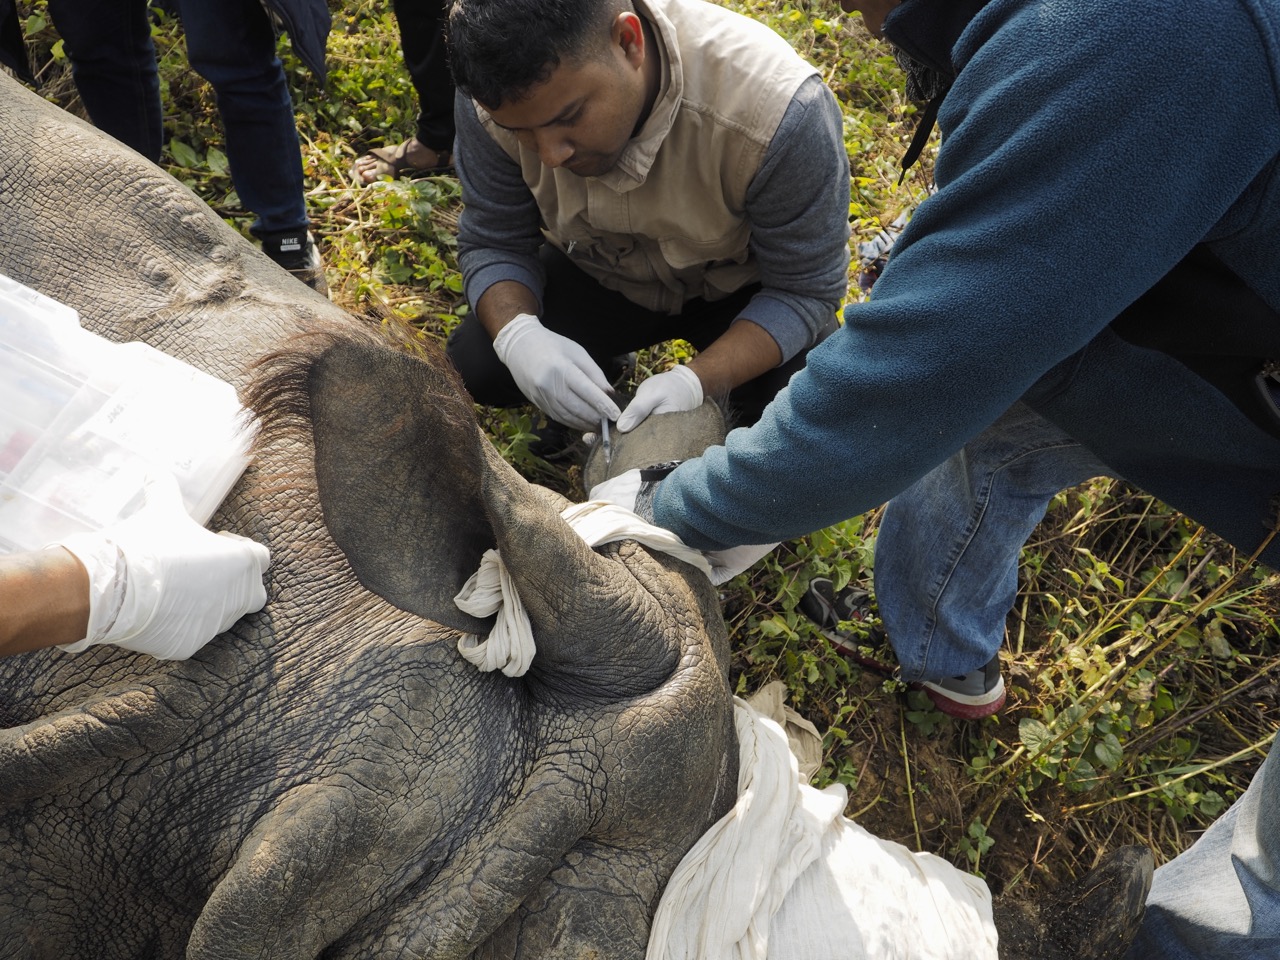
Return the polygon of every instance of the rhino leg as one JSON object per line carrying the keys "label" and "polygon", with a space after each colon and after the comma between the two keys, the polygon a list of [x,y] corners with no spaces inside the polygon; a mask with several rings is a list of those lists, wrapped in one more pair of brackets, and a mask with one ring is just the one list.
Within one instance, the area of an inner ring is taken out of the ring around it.
{"label": "rhino leg", "polygon": [[596,842],[583,842],[572,850],[563,863],[524,903],[519,911],[475,954],[476,960],[498,960],[513,957],[545,958],[549,960],[577,960],[580,956],[601,960],[628,960],[645,955],[653,913],[669,866],[663,871],[647,850],[635,851]]}
{"label": "rhino leg", "polygon": [[[385,805],[373,788],[351,779],[343,783],[334,782],[296,787],[257,823],[241,845],[234,863],[214,890],[194,926],[187,950],[188,960],[219,960],[250,957],[277,958],[314,957],[367,916],[373,892],[405,882],[394,875],[404,869],[402,859],[390,856],[389,825],[382,815]],[[444,831],[443,823],[426,832],[437,836]]]}
{"label": "rhino leg", "polygon": [[468,957],[516,911],[590,828],[593,808],[599,805],[601,789],[593,775],[564,758],[554,758],[536,766],[520,796],[456,852],[437,875],[387,911],[375,914],[326,956],[332,960],[371,960],[382,957],[385,943],[403,944],[400,956],[455,960]]}

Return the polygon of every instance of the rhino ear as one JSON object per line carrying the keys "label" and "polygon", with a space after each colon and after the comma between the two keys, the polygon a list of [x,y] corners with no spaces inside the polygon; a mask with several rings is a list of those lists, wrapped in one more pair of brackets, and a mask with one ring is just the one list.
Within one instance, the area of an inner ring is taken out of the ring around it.
{"label": "rhino ear", "polygon": [[308,380],[317,483],[325,524],[362,584],[397,607],[463,632],[487,632],[492,624],[461,612],[452,600],[495,540],[481,500],[484,439],[466,393],[443,354],[429,364],[381,345],[344,341],[328,348],[313,362]]}

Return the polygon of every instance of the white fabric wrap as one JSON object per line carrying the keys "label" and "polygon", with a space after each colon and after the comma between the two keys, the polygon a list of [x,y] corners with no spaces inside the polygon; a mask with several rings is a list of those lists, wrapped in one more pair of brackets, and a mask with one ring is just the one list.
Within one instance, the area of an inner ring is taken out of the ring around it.
{"label": "white fabric wrap", "polygon": [[[459,652],[470,662],[485,672],[499,669],[508,676],[521,676],[528,670],[536,650],[531,626],[523,605],[497,551],[490,549],[482,557],[480,568],[470,577],[453,601],[460,609],[476,617],[498,616],[488,638],[465,633],[458,642]],[[693,565],[711,577],[711,567],[701,552],[687,546],[671,532],[643,521],[630,510],[602,501],[589,501],[569,506],[560,514],[590,547],[623,539],[633,539],[651,548],[665,552]]]}
{"label": "white fabric wrap", "polygon": [[[988,889],[983,881],[959,870],[946,860],[877,838],[842,815],[848,798],[842,785],[818,790],[801,781],[797,761],[779,724],[735,697],[735,721],[740,749],[738,800],[733,809],[707,831],[681,861],[667,885],[654,918],[646,960],[997,960],[997,941]],[[488,639],[466,634],[459,642],[460,653],[479,668],[518,677],[527,670],[536,651],[528,618],[497,552],[491,549],[455,599],[459,608],[477,617],[498,616]],[[679,557],[711,575],[707,560],[668,531],[645,523],[630,510],[599,500],[568,507],[561,515],[590,546],[628,538]]]}
{"label": "white fabric wrap", "polygon": [[997,960],[997,937],[992,918],[990,895],[985,883],[938,857],[877,838],[843,816],[847,792],[837,784],[820,791],[800,781],[796,762],[781,728],[742,700],[735,700],[735,717],[740,746],[739,799],[735,807],[703,835],[678,866],[664,892],[654,919],[646,960],[974,960]]}

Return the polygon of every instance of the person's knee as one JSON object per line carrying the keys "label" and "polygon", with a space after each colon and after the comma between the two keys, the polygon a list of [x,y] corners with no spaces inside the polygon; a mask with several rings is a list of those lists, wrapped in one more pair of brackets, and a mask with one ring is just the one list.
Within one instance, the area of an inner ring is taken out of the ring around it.
{"label": "person's knee", "polygon": [[506,367],[498,358],[493,349],[492,341],[483,327],[474,317],[468,317],[459,324],[448,338],[445,347],[446,355],[459,374],[468,392],[476,403],[488,406],[510,406],[523,400]]}
{"label": "person's knee", "polygon": [[221,100],[223,90],[257,92],[273,101],[279,100],[282,88],[287,98],[287,80],[276,51],[275,35],[266,12],[255,5],[251,8],[221,7],[202,8],[188,2],[182,4],[181,15],[186,28],[187,54],[191,68],[214,87]]}

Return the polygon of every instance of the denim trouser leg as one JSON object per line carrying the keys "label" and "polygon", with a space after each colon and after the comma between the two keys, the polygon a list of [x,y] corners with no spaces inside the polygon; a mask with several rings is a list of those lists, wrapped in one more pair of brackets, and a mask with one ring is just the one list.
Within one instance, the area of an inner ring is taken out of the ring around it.
{"label": "denim trouser leg", "polygon": [[1070,437],[1019,402],[959,452],[893,499],[886,508],[876,546],[875,581],[879,610],[900,664],[904,681],[961,676],[984,665],[996,655],[1003,640],[1005,619],[1016,598],[1019,553],[1057,492],[1109,471]]}
{"label": "denim trouser leg", "polygon": [[69,58],[78,93],[94,125],[155,163],[159,160],[163,142],[162,115],[155,50],[151,38],[147,0],[50,0],[48,9]]}
{"label": "denim trouser leg", "polygon": [[226,136],[227,155],[232,179],[241,202],[257,215],[254,233],[297,229],[307,225],[300,147],[289,90],[281,62],[277,56],[274,29],[259,0],[180,0],[178,6],[183,24],[191,66],[213,86]]}
{"label": "denim trouser leg", "polygon": [[1126,960],[1269,960],[1280,957],[1280,761],[1274,741],[1269,754],[1243,796],[1203,834],[1192,847],[1156,871],[1140,933],[1126,956]]}

